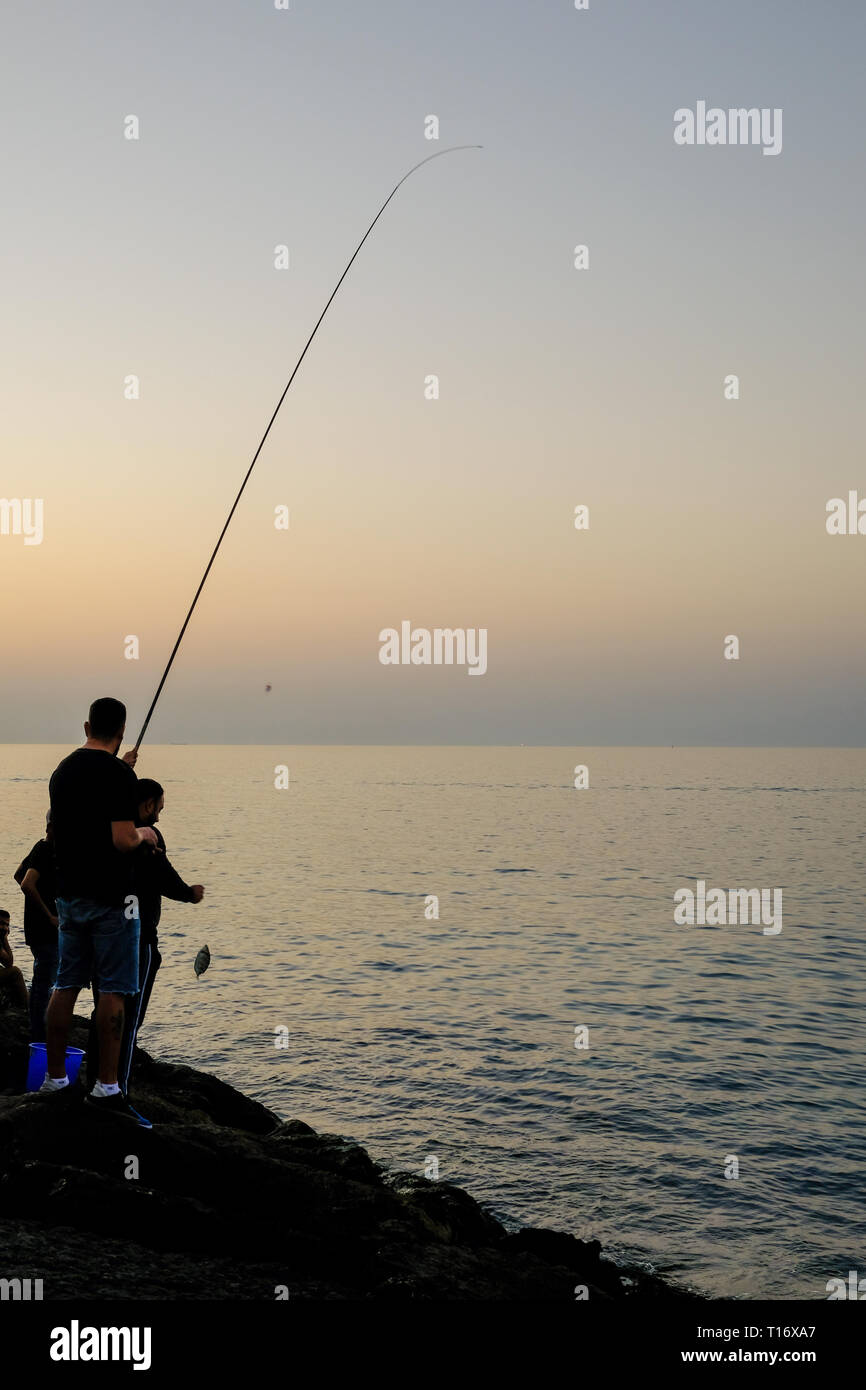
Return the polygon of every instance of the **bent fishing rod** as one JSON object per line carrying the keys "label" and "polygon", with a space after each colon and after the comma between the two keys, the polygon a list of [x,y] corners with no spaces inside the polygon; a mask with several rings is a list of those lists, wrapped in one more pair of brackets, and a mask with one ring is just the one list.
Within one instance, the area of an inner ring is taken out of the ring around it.
{"label": "bent fishing rod", "polygon": [[139,749],[182,640],[223,540],[260,454],[280,409],[311,344],[329,308],[359,253],[379,219],[401,186],[418,169],[435,158],[465,149],[481,149],[481,145],[463,145],[442,150],[428,156],[414,166],[400,179],[379,210],[356,248],[325,305],[297,361],[255,452],[216,543],[177,638],[134,747],[135,753]]}

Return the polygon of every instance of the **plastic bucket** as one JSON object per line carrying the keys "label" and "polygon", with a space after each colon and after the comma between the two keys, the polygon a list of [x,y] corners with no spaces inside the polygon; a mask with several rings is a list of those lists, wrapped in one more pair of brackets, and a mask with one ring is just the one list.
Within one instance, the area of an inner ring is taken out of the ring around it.
{"label": "plastic bucket", "polygon": [[[47,1070],[46,1043],[31,1043],[26,1091],[31,1092],[39,1090],[45,1078]],[[67,1076],[71,1085],[75,1082],[78,1076],[84,1054],[82,1049],[67,1046],[65,1060]]]}

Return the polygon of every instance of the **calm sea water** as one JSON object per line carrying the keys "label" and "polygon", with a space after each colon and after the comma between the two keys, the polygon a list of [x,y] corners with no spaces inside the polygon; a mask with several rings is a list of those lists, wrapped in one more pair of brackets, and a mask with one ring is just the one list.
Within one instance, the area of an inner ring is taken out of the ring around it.
{"label": "calm sea water", "polygon": [[[137,770],[167,787],[162,827],[173,862],[187,880],[207,885],[201,907],[166,903],[160,935],[164,962],[141,1043],[157,1055],[212,1070],[285,1116],[358,1139],[378,1160],[419,1172],[435,1155],[441,1177],[466,1187],[508,1223],[544,1224],[601,1240],[610,1253],[663,1268],[718,1297],[826,1298],[826,1280],[866,1266],[864,1201],[864,797],[866,750],[236,747],[146,746]],[[8,876],[41,831],[49,775],[66,748],[0,747],[0,827]],[[673,893],[700,878],[712,886],[783,889],[783,930],[771,937],[755,926],[675,926]],[[9,877],[1,901],[12,908],[19,963],[26,964],[19,893]],[[207,941],[213,964],[198,981],[193,956]],[[572,786],[576,763],[590,766],[590,790]],[[277,763],[290,768],[289,790],[273,788]],[[589,1026],[589,1050],[575,1050],[575,1026]],[[439,920],[424,917],[428,894],[439,895]],[[739,1178],[724,1177],[729,1155],[739,1162]],[[288,1029],[288,1048],[274,1047],[279,1028]]]}

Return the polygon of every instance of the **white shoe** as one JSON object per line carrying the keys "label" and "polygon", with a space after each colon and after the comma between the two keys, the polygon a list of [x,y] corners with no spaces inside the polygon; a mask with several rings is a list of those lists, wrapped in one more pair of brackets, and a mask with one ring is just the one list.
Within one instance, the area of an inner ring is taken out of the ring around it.
{"label": "white shoe", "polygon": [[69,1084],[68,1079],[64,1081],[50,1077],[47,1073],[45,1078],[39,1089],[39,1093],[49,1093],[59,1091],[67,1088]]}

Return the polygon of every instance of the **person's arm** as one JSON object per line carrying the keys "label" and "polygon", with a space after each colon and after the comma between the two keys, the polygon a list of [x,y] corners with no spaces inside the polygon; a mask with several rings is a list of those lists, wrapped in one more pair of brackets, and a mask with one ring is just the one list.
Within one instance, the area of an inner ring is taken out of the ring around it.
{"label": "person's arm", "polygon": [[203,895],[203,887],[199,885],[187,885],[164,854],[158,859],[157,878],[158,888],[161,895],[177,901],[190,902],[200,902]]}
{"label": "person's arm", "polygon": [[26,857],[16,870],[13,876],[16,882],[21,887],[26,871]]}
{"label": "person's arm", "polygon": [[154,830],[150,827],[137,828],[133,820],[111,821],[112,842],[115,848],[122,853],[128,853],[146,843],[157,848],[157,840]]}
{"label": "person's arm", "polygon": [[42,898],[37,886],[40,875],[37,869],[30,867],[26,872],[20,886],[29,900],[35,904],[54,927],[58,927],[58,919],[49,909]]}
{"label": "person's arm", "polygon": [[112,842],[116,850],[124,854],[131,852],[144,843],[158,849],[158,839],[152,827],[137,828],[135,824],[137,809],[137,779],[130,767],[121,760],[117,760],[112,766],[110,788],[107,807],[111,823]]}

